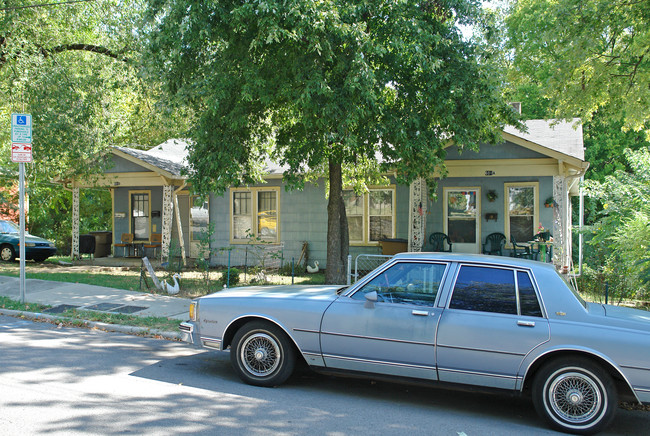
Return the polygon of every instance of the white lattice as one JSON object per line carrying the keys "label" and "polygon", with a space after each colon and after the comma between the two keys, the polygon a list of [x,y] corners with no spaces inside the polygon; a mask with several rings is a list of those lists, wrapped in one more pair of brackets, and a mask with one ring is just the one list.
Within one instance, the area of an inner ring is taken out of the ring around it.
{"label": "white lattice", "polygon": [[161,255],[163,259],[168,258],[171,239],[172,226],[173,208],[172,194],[173,190],[172,186],[167,185],[163,187],[163,205],[162,228],[162,240]]}
{"label": "white lattice", "polygon": [[409,233],[409,251],[418,252],[422,251],[424,243],[427,206],[427,186],[425,180],[420,178],[413,182],[410,186],[409,196],[410,200],[409,219],[410,224]]}
{"label": "white lattice", "polygon": [[553,176],[553,183],[554,215],[553,223],[554,253],[553,263],[559,268],[568,266],[568,240],[567,236],[568,232],[567,211],[568,205],[566,177],[561,176]]}
{"label": "white lattice", "polygon": [[72,188],[72,246],[71,259],[78,259],[80,254],[80,237],[79,233],[80,217],[79,207],[80,199],[80,192],[78,187]]}

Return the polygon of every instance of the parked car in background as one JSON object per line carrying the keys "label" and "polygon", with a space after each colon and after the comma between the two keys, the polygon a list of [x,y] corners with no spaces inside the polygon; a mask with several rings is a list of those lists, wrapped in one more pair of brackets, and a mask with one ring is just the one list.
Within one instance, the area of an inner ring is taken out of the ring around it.
{"label": "parked car in background", "polygon": [[[8,262],[14,261],[19,254],[20,230],[18,226],[10,221],[0,220],[0,260]],[[25,259],[41,262],[55,254],[56,250],[54,243],[42,238],[25,233]]]}
{"label": "parked car in background", "polygon": [[650,312],[585,302],[550,264],[504,257],[442,253],[400,253],[352,286],[289,286],[233,288],[194,300],[190,307],[190,321],[180,324],[184,339],[200,347],[221,350],[229,349],[233,368],[244,382],[260,386],[273,386],[283,383],[292,373],[297,359],[302,359],[315,370],[353,373],[445,383],[449,386],[471,385],[510,391],[530,396],[537,411],[551,426],[566,432],[589,434],[602,430],[610,423],[621,400],[650,403]]}

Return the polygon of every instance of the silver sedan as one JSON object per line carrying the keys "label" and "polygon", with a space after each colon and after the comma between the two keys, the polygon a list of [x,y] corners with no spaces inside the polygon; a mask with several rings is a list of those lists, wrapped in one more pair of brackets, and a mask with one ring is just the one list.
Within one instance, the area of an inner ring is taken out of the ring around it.
{"label": "silver sedan", "polygon": [[589,434],[603,430],[612,420],[620,400],[650,403],[650,312],[585,302],[550,264],[500,257],[443,253],[406,253],[398,255],[352,286],[286,286],[233,288],[194,300],[190,309],[190,320],[180,326],[186,340],[197,346],[220,350],[230,349],[233,368],[244,382],[259,386],[273,386],[283,383],[292,373],[298,359],[302,359],[314,370],[407,379],[461,386],[468,385],[512,391],[530,396],[537,411],[553,428],[574,433]]}

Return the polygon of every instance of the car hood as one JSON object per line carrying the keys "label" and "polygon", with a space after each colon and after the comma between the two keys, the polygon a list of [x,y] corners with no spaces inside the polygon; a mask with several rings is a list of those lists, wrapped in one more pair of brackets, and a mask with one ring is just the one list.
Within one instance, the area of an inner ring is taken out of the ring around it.
{"label": "car hood", "polygon": [[338,296],[337,292],[346,287],[341,285],[322,285],[318,286],[302,285],[279,285],[277,286],[257,286],[229,288],[201,298],[203,299],[222,298],[273,298],[284,299],[288,298],[295,299],[335,300]]}

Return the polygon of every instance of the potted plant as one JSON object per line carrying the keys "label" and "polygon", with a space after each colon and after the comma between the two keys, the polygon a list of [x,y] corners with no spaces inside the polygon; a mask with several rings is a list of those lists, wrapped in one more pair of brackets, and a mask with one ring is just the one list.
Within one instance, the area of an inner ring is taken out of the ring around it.
{"label": "potted plant", "polygon": [[494,202],[498,197],[498,195],[496,191],[494,190],[488,190],[486,196],[489,202]]}
{"label": "potted plant", "polygon": [[546,208],[548,208],[553,207],[554,201],[553,197],[551,196],[546,199],[544,204]]}

